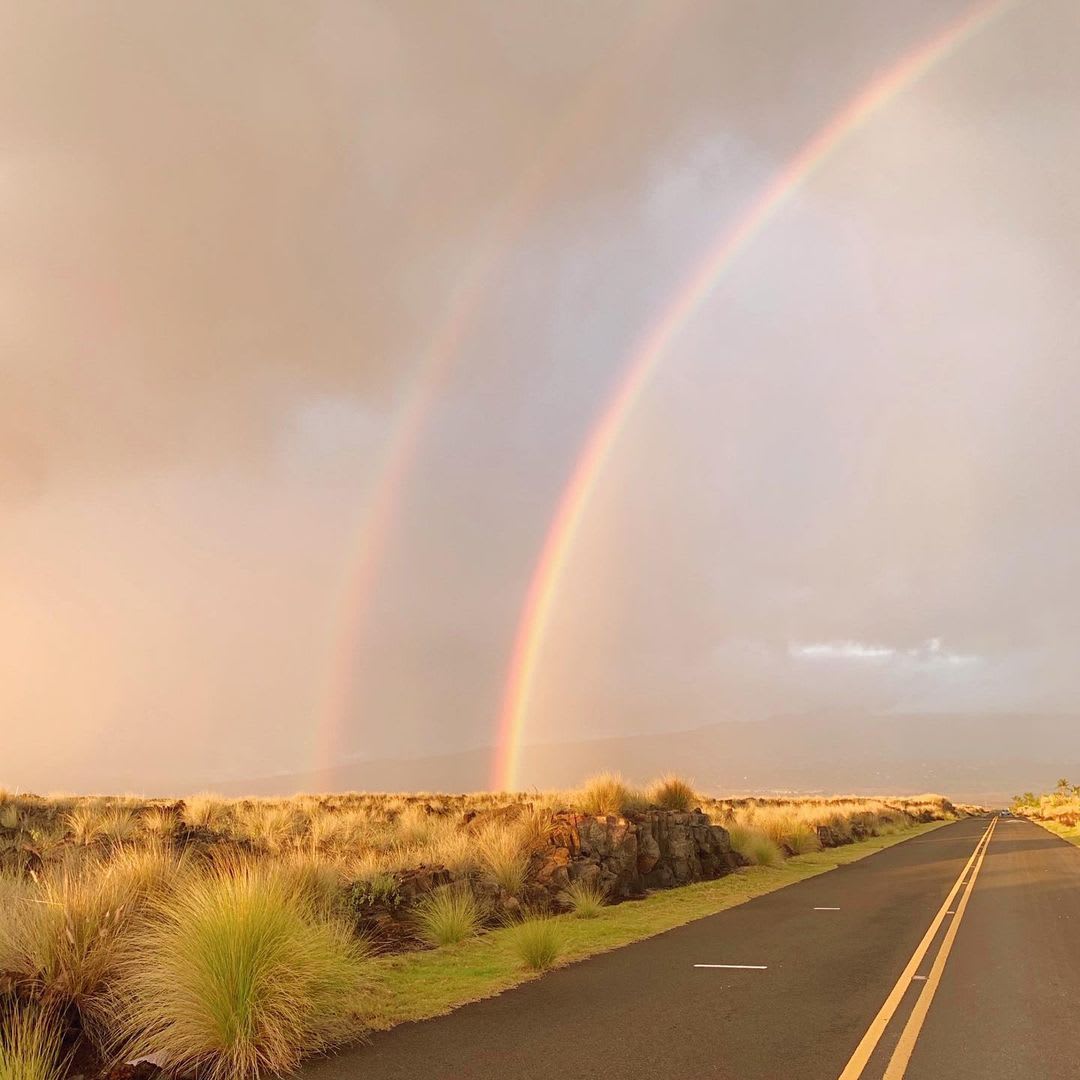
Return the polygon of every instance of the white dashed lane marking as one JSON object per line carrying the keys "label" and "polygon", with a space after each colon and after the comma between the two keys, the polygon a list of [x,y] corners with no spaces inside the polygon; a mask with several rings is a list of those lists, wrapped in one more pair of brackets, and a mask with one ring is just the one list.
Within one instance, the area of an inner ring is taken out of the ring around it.
{"label": "white dashed lane marking", "polygon": [[696,968],[728,969],[763,970],[767,970],[767,965],[727,964],[707,964],[701,963],[693,965]]}

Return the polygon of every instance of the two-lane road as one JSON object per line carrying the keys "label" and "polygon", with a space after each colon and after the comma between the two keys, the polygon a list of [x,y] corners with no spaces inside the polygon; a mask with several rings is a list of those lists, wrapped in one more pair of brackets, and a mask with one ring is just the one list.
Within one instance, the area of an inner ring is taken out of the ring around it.
{"label": "two-lane road", "polygon": [[368,1045],[308,1066],[307,1080],[637,1080],[644,1078],[755,1080],[895,1080],[1039,1080],[1080,1075],[1080,851],[1029,822],[983,818],[953,823],[855,863],[643,942],[552,973],[544,978],[444,1017],[376,1035]]}
{"label": "two-lane road", "polygon": [[943,1077],[1030,1080],[1080,1077],[1080,849],[1026,821],[1004,818],[998,824],[967,912],[906,1074],[912,1080],[939,1080]]}

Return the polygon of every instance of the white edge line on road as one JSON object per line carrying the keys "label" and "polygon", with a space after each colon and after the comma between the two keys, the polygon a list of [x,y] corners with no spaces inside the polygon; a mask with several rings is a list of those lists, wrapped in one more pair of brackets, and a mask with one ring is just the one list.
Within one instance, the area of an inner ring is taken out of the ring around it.
{"label": "white edge line on road", "polygon": [[709,964],[700,963],[692,965],[696,968],[708,968],[762,970],[768,970],[766,965],[723,964]]}

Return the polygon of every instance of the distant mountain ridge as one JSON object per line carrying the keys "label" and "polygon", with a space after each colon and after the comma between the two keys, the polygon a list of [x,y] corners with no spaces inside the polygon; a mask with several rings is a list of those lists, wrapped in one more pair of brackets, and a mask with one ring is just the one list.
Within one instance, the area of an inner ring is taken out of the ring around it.
{"label": "distant mountain ridge", "polygon": [[[638,782],[670,769],[693,777],[704,791],[735,794],[776,791],[866,794],[940,792],[957,799],[1001,803],[1019,791],[1047,789],[1061,775],[1080,777],[1080,722],[1073,716],[1018,714],[945,714],[856,717],[782,716],[762,721],[717,723],[691,730],[533,745],[523,748],[521,775],[524,786],[543,789],[572,787],[597,770],[614,769]],[[450,755],[344,763],[334,767],[287,775],[207,784],[208,789],[231,795],[283,795],[306,791],[474,791],[489,787],[492,748],[481,748]]]}

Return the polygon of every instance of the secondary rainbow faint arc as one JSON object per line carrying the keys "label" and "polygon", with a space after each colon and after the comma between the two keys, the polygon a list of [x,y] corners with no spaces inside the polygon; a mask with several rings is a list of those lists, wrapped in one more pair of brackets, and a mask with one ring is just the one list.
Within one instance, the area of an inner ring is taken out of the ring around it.
{"label": "secondary rainbow faint arc", "polygon": [[368,509],[361,518],[341,593],[345,598],[339,621],[340,631],[332,648],[331,668],[316,729],[315,765],[331,765],[339,729],[347,711],[353,668],[373,595],[375,579],[391,537],[403,491],[440,388],[468,330],[491,290],[494,274],[537,205],[560,174],[560,166],[589,133],[597,131],[615,93],[618,78],[630,68],[637,54],[647,47],[656,51],[695,0],[670,1],[646,10],[653,18],[638,18],[615,47],[582,96],[560,117],[529,168],[523,173],[492,231],[493,237],[462,276],[436,332],[424,351],[424,358],[399,411],[377,469]]}
{"label": "secondary rainbow faint arc", "polygon": [[1006,10],[1015,0],[995,0],[975,6],[875,77],[801,147],[735,222],[709,249],[635,347],[612,394],[590,430],[558,502],[530,581],[517,629],[499,719],[491,785],[496,789],[513,789],[517,784],[523,735],[542,648],[563,574],[592,494],[624,424],[668,348],[735,259],[838,146],[887,103]]}

